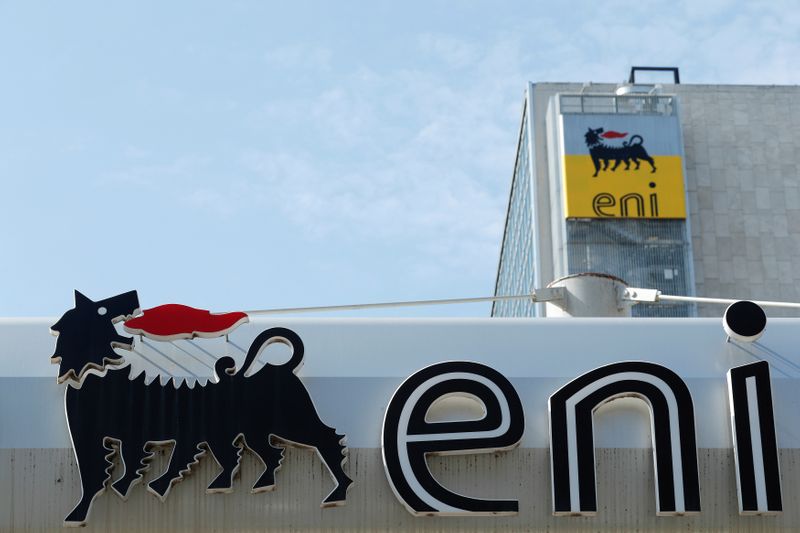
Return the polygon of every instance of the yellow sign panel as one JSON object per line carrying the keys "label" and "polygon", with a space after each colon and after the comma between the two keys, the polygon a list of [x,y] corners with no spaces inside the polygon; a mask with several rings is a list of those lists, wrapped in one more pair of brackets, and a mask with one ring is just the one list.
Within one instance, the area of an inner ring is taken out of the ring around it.
{"label": "yellow sign panel", "polygon": [[572,218],[661,218],[681,219],[686,218],[684,183],[681,157],[676,155],[652,156],[656,170],[643,160],[636,170],[636,161],[629,161],[629,169],[625,169],[624,162],[611,161],[606,169],[603,161],[597,171],[590,155],[564,155],[564,183],[565,217]]}

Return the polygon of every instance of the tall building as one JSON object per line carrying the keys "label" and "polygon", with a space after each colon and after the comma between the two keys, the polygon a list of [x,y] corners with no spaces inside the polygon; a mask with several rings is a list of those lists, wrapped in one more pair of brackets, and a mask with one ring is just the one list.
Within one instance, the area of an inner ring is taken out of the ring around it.
{"label": "tall building", "polygon": [[[691,85],[678,83],[676,68],[674,84],[529,83],[525,93],[519,139],[495,290],[496,295],[526,294],[560,277],[585,272],[605,272],[622,278],[630,286],[659,289],[665,294],[796,301],[800,298],[800,203],[800,86]],[[718,306],[636,304],[633,316],[719,316]],[[520,299],[494,303],[492,316],[544,316],[544,306]]]}

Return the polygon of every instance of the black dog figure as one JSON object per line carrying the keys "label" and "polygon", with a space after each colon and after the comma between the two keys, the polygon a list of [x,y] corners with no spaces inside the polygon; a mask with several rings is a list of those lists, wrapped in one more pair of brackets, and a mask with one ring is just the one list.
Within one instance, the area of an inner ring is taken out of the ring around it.
{"label": "black dog figure", "polygon": [[622,146],[613,147],[603,144],[600,134],[604,133],[604,128],[593,129],[589,128],[585,136],[585,141],[590,153],[595,169],[593,177],[597,177],[602,165],[602,170],[607,171],[610,159],[616,161],[611,170],[615,171],[621,163],[625,162],[625,170],[629,170],[632,159],[637,171],[640,166],[640,159],[647,161],[651,167],[651,173],[656,173],[656,168],[653,158],[649,156],[643,145],[643,138],[639,135],[633,135],[629,141],[624,142]]}
{"label": "black dog figure", "polygon": [[[125,500],[134,482],[141,479],[151,454],[147,446],[173,444],[168,470],[150,483],[147,488],[164,500],[173,484],[182,479],[208,450],[223,469],[208,487],[207,492],[229,492],[240,462],[242,447],[247,447],[265,463],[265,470],[253,487],[254,493],[274,489],[274,473],[280,466],[283,450],[270,444],[271,437],[316,450],[336,482],[336,486],[321,504],[325,507],[344,504],[352,481],[342,469],[348,450],[341,444],[344,438],[322,422],[304,385],[294,373],[304,360],[303,342],[295,332],[284,328],[271,328],[259,334],[249,349],[243,367],[237,372],[233,358],[223,356],[215,365],[218,382],[190,389],[185,383],[176,388],[171,382],[162,386],[158,380],[146,385],[144,373],[130,380],[131,367],[113,368],[125,362],[112,347],[133,348],[133,339],[119,335],[112,324],[139,313],[138,298],[134,290],[96,303],[76,291],[74,309],[68,311],[51,329],[58,337],[52,361],[60,363],[59,382],[70,380],[65,399],[68,423],[81,478],[82,498],[65,519],[65,526],[85,525],[93,499],[104,491],[110,478],[111,458],[118,451],[125,473],[110,486]],[[267,364],[252,376],[245,375],[263,349],[273,342],[285,343],[293,349],[292,358],[282,365]]]}

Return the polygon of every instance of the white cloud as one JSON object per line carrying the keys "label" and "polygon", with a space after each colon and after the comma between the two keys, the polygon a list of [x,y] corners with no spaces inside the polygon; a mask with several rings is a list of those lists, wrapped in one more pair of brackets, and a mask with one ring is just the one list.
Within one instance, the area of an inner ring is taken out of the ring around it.
{"label": "white cloud", "polygon": [[133,144],[129,144],[124,147],[122,152],[125,158],[132,159],[145,159],[151,155],[148,150]]}
{"label": "white cloud", "polygon": [[476,60],[478,56],[476,46],[464,40],[449,35],[426,33],[419,37],[418,42],[420,49],[424,52],[430,53],[442,61],[447,65],[454,68],[459,68],[467,66]]}
{"label": "white cloud", "polygon": [[[210,161],[210,157],[196,154],[188,154],[179,156],[164,162],[144,162],[105,173],[102,178],[103,182],[118,186],[130,186],[145,189],[149,191],[160,190],[168,191],[178,183],[194,175],[204,174],[204,169]],[[144,159],[147,153],[136,148],[132,153],[128,147],[124,150],[126,157],[134,157],[138,159]]]}
{"label": "white cloud", "polygon": [[330,49],[323,47],[314,46],[303,44],[290,44],[271,49],[264,53],[263,58],[266,64],[271,66],[285,69],[302,70],[313,70],[326,71],[330,69],[333,55]]}
{"label": "white cloud", "polygon": [[316,238],[345,234],[354,243],[397,241],[399,250],[415,250],[418,271],[458,269],[475,273],[490,281],[494,275],[514,157],[524,77],[521,65],[522,52],[520,39],[504,39],[483,50],[440,36],[425,36],[420,40],[455,64],[468,58],[471,64],[467,78],[449,78],[435,70],[401,68],[380,70],[359,67],[333,87],[322,87],[318,98],[271,103],[267,113],[282,120],[305,120],[308,127],[303,148],[288,151],[250,150],[240,158],[245,172],[255,173],[258,193],[243,201],[261,198]]}
{"label": "white cloud", "polygon": [[349,144],[353,144],[365,140],[370,134],[370,129],[377,119],[374,115],[373,106],[358,87],[353,87],[348,90],[337,88],[325,90],[308,105],[311,112],[310,118],[315,121],[316,126],[324,136]]}

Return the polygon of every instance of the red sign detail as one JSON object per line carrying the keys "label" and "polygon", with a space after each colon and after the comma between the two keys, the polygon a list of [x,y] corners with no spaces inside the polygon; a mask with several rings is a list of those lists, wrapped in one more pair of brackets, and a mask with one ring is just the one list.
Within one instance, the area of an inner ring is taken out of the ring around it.
{"label": "red sign detail", "polygon": [[627,136],[627,132],[623,132],[625,133],[609,130],[600,135],[604,138],[610,139],[623,138]]}
{"label": "red sign detail", "polygon": [[165,304],[144,311],[142,315],[125,321],[124,329],[130,333],[162,341],[181,339],[190,339],[195,337],[212,338],[226,335],[243,323],[248,322],[248,315],[242,312],[234,312],[213,314],[206,310],[198,309],[179,304]]}

